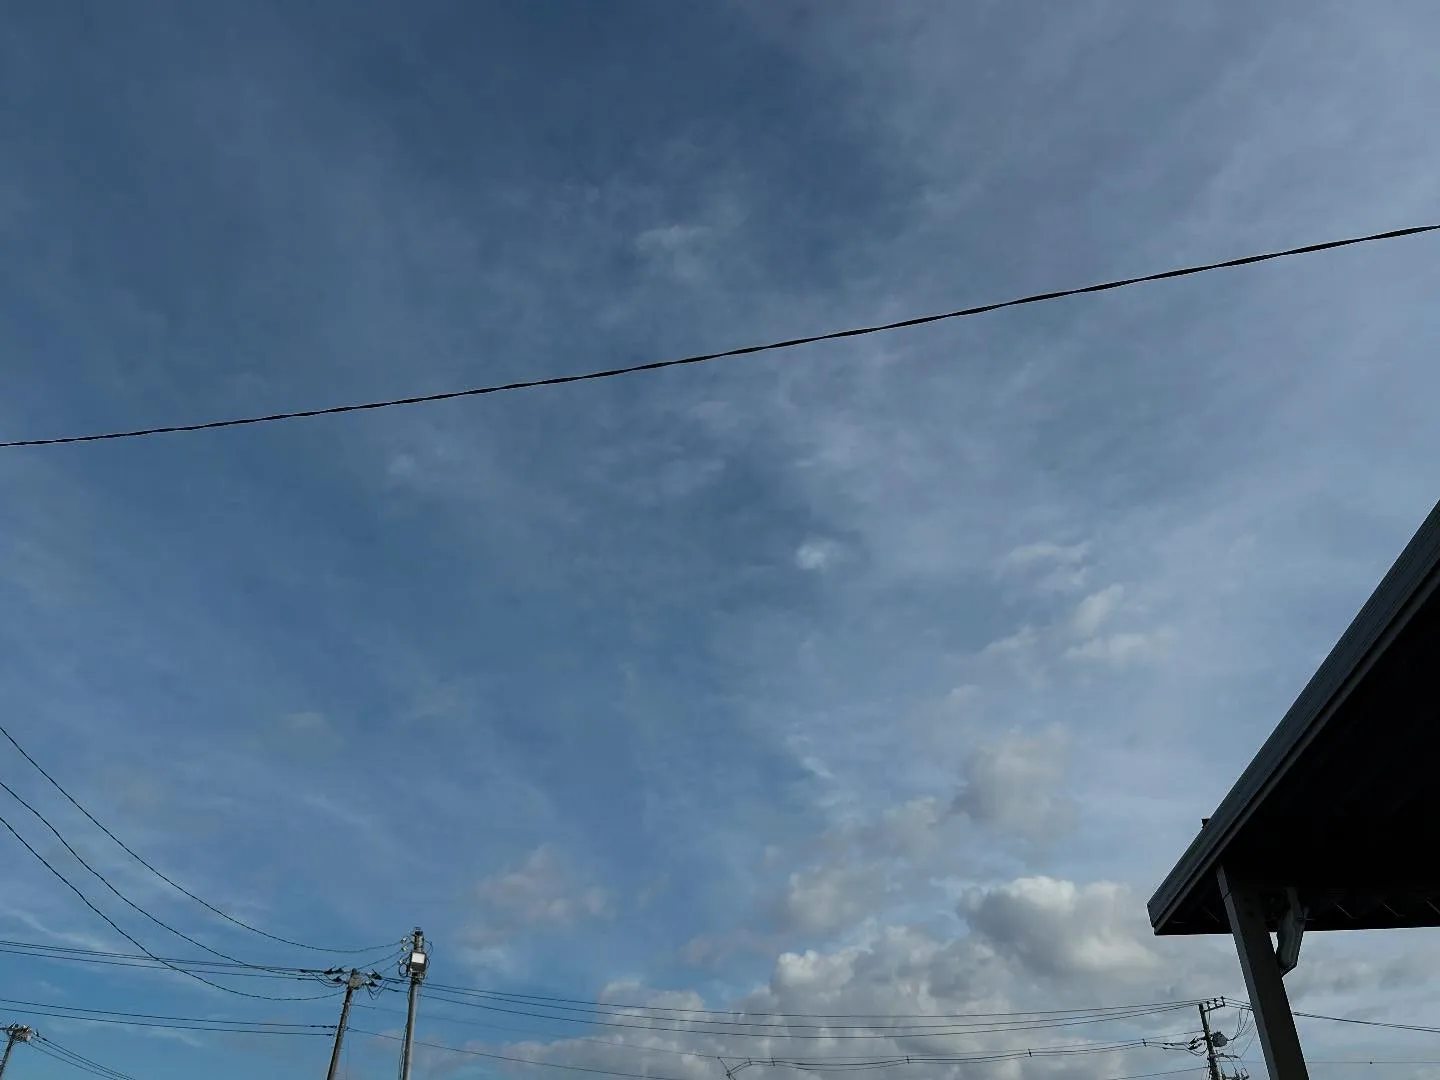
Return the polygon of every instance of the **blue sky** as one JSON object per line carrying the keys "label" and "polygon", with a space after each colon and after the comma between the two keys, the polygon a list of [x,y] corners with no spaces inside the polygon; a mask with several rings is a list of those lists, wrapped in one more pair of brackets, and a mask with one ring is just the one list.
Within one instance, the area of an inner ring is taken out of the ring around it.
{"label": "blue sky", "polygon": [[[1436,245],[1420,238],[699,368],[410,409],[173,437],[0,453],[0,691],[6,726],[105,823],[198,894],[278,934],[319,943],[387,943],[420,923],[434,939],[437,981],[498,989],[800,1012],[962,1013],[1235,994],[1241,984],[1228,942],[1154,942],[1142,904],[1436,500]],[[1214,5],[856,2],[198,5],[11,3],[0,31],[0,433],[8,439],[160,424],[454,389],[724,348],[1435,219],[1440,152],[1428,133],[1440,79],[1429,50],[1440,16],[1423,2]],[[1440,938],[1415,933],[1309,942],[1292,991],[1311,1010],[1425,1022]],[[0,997],[157,1013],[331,1022],[338,1005],[246,1002],[171,976],[6,957]],[[324,1041],[191,1038],[36,1018],[54,1039],[138,1077],[323,1069]],[[666,1052],[711,1043],[563,1027],[488,1014],[516,1030],[464,1028],[438,1002],[422,1012],[425,1037],[525,1056],[704,1080],[715,1064]],[[128,894],[190,935],[259,963],[331,964],[229,928],[128,861],[11,754],[0,771]],[[130,950],[6,835],[0,938]],[[97,887],[20,807],[3,814],[153,951],[194,954]],[[1306,1026],[1313,1057],[1440,1057],[1429,1042]],[[1137,1053],[1043,1070],[1087,1080],[1189,1064]],[[394,1046],[355,1038],[352,1075],[387,1076]],[[389,1032],[401,1021],[389,999],[355,1023]],[[455,1058],[426,1053],[421,1074],[460,1072]],[[58,1078],[33,1054],[15,1075]]]}

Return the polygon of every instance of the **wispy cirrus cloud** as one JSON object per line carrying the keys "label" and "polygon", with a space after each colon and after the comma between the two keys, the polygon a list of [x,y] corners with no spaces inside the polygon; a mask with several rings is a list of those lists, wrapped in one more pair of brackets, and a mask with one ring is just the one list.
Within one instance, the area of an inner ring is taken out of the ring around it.
{"label": "wispy cirrus cloud", "polygon": [[[387,942],[423,922],[447,979],[693,1007],[926,1015],[1213,995],[1237,982],[1226,943],[1152,941],[1142,903],[1434,499],[1434,262],[1419,241],[1091,297],[891,336],[637,378],[418,409],[0,460],[0,688],[23,730],[106,820],[199,891],[298,939]],[[478,385],[745,344],[1391,225],[1433,212],[1434,152],[1422,138],[1436,94],[1425,9],[1288,4],[1259,14],[1104,5],[1071,10],[788,3],[607,12],[389,10],[378,4],[210,15],[98,12],[86,27],[23,5],[0,33],[10,124],[1,172],[7,432],[79,431]],[[1308,944],[1295,995],[1341,1013],[1370,1001],[1417,1019],[1426,991],[1423,936]],[[839,1052],[832,1044],[607,1031],[619,1048],[565,1038],[555,1027],[480,1044],[556,1062],[709,1077],[714,1053]],[[98,943],[89,914],[23,862],[0,890],[15,932]],[[110,853],[103,866],[169,918],[248,959],[325,965],[223,926]],[[78,1000],[179,1012],[200,1006],[170,983],[80,978],[46,966]],[[130,1070],[244,1069],[185,1048],[96,1039]],[[877,1053],[1018,1045],[997,1034],[878,1041]],[[1065,1077],[1149,1071],[1140,1053],[1054,1066]],[[333,1024],[330,1000],[285,1014]],[[313,1051],[280,1049],[273,1063],[312,1065]],[[1305,1032],[1342,1058],[1343,1035]]]}

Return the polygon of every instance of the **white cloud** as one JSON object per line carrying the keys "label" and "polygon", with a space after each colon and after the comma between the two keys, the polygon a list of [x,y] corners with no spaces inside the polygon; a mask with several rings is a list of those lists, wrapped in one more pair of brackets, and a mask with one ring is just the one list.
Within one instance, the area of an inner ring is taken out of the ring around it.
{"label": "white cloud", "polygon": [[804,935],[829,934],[854,924],[869,915],[876,905],[876,893],[885,889],[866,868],[840,865],[821,865],[791,874],[778,912],[779,922],[785,931]]}
{"label": "white cloud", "polygon": [[[1190,1014],[1164,1013],[1134,1021],[997,1031],[993,1023],[932,1020],[926,1034],[905,1033],[854,1041],[855,1019],[817,1028],[815,1015],[939,1017],[1040,1008],[1091,1007],[1215,994],[1229,988],[1225,942],[1209,942],[1197,951],[1150,939],[1140,903],[1121,886],[1031,878],[974,887],[960,906],[971,932],[958,938],[899,923],[881,926],[864,942],[832,948],[773,952],[769,974],[761,986],[739,997],[711,1003],[689,989],[653,991],[633,981],[605,987],[600,999],[674,1009],[721,1008],[768,1025],[749,1038],[655,1030],[609,1032],[604,1039],[620,1047],[570,1040],[509,1044],[505,1050],[556,1063],[602,1068],[624,1059],[675,1076],[699,1076],[675,1050],[740,1058],[870,1056],[1002,1053],[1028,1047],[1081,1047],[1190,1028]],[[1039,1075],[1102,1077],[1180,1065],[1160,1050],[1150,1050],[1028,1060],[1022,1073],[1010,1061],[931,1065],[932,1076],[1003,1078]],[[788,1027],[774,1014],[812,1014]]]}
{"label": "white cloud", "polygon": [[609,894],[601,887],[578,885],[554,848],[549,845],[541,845],[532,851],[521,865],[483,879],[474,891],[479,906],[475,921],[466,932],[466,941],[473,945],[492,947],[507,942],[521,931],[540,928],[571,929],[586,921],[609,917],[611,910]]}
{"label": "white cloud", "polygon": [[1122,585],[1113,584],[1085,597],[1076,608],[1072,617],[1072,627],[1075,634],[1083,638],[1089,638],[1094,636],[1119,607],[1125,591]]}
{"label": "white cloud", "polygon": [[1066,776],[1067,738],[1058,727],[1031,733],[1014,730],[997,735],[973,734],[956,773],[946,777],[945,790],[915,796],[868,813],[849,812],[817,836],[797,844],[767,847],[763,863],[768,870],[783,869],[783,876],[760,895],[757,912],[763,933],[745,925],[729,935],[709,935],[688,942],[682,957],[690,964],[714,963],[738,950],[774,949],[788,940],[834,940],[897,917],[929,918],[938,915],[954,892],[950,885],[996,865],[997,850],[1015,848],[1021,852],[1062,834],[1074,812]]}
{"label": "white cloud", "polygon": [[332,726],[325,714],[315,711],[302,711],[289,714],[283,718],[287,726],[295,733],[301,735],[323,735],[331,732]]}
{"label": "white cloud", "polygon": [[1066,751],[1066,740],[1062,729],[1054,727],[1035,735],[1011,732],[999,741],[975,749],[965,764],[960,788],[951,808],[979,825],[1034,838],[1046,837],[1062,830],[1073,808],[1064,790]]}
{"label": "white cloud", "polygon": [[973,889],[965,898],[961,908],[971,928],[1002,953],[1013,957],[1028,971],[1040,977],[1087,978],[1102,976],[1132,984],[1155,978],[1162,963],[1143,917],[1143,902],[1122,885],[1100,882],[1082,887],[1043,876],[1016,880],[998,887]]}
{"label": "white cloud", "polygon": [[[1032,695],[1085,668],[1099,666],[1119,670],[1162,661],[1175,635],[1171,627],[1156,624],[1150,609],[1132,598],[1133,589],[1117,582],[1085,594],[1066,611],[1051,594],[1077,591],[1088,574],[1088,566],[1069,562],[1063,587],[1056,587],[1053,568],[1029,580],[1030,596],[1045,602],[1050,609],[1047,620],[1028,622],[1004,636],[991,641],[974,655],[972,678],[984,679],[987,672],[993,687],[996,676],[1006,675],[1016,678]],[[1060,661],[1068,661],[1080,667],[1067,672]]]}
{"label": "white cloud", "polygon": [[[1186,1001],[1222,995],[1243,1001],[1243,987],[1231,942],[1225,936],[1156,939],[1150,932],[1142,896],[1121,883],[1032,876],[972,884],[957,907],[967,931],[957,935],[899,923],[881,925],[863,941],[826,948],[774,950],[767,975],[752,991],[714,1001],[689,988],[653,989],[638,980],[615,981],[599,990],[599,1000],[674,1010],[724,1009],[736,1020],[760,1025],[747,1037],[640,1028],[610,1030],[598,1042],[568,1039],[466,1044],[560,1064],[639,1071],[700,1080],[717,1056],[737,1058],[943,1055],[972,1056],[1020,1053],[1022,1060],[929,1064],[928,1075],[1013,1080],[1037,1076],[1087,1080],[1186,1067],[1194,1062],[1183,1051],[1144,1047],[1121,1051],[1025,1058],[1024,1048],[1083,1049],[1141,1038],[1186,1040],[1197,1027],[1193,1006],[1183,1005],[1138,1018],[1071,1024],[1067,1018],[1042,1018],[1029,1026],[996,1024],[995,1014]],[[1342,1015],[1355,1015],[1355,1001],[1386,986],[1392,1010],[1428,980],[1436,936],[1415,956],[1405,958],[1405,934],[1372,938],[1383,958],[1368,959],[1351,935],[1317,935],[1289,984],[1298,1007],[1320,1000]],[[1354,1036],[1344,1028],[1309,1025],[1301,1033],[1309,1054],[1329,1057]],[[928,1029],[854,1040],[860,1016],[872,1024],[930,1023]],[[1238,1015],[1227,1011],[1216,1019],[1231,1028]],[[824,1025],[825,1015],[847,1018]],[[957,1017],[990,1015],[984,1022]],[[1333,991],[1349,1000],[1323,997]]]}
{"label": "white cloud", "polygon": [[1104,664],[1114,667],[1123,667],[1143,661],[1153,660],[1161,654],[1170,638],[1170,634],[1162,628],[1148,633],[1131,631],[1093,637],[1081,644],[1069,647],[1065,653],[1066,657],[1077,660]]}
{"label": "white cloud", "polygon": [[992,687],[1003,685],[1012,678],[1017,679],[1031,691],[1038,690],[1047,682],[1050,670],[1049,640],[1051,636],[1047,631],[1027,623],[1008,635],[990,642],[981,649],[975,659],[983,674],[970,677],[984,679]]}
{"label": "white cloud", "polygon": [[1089,551],[1089,545],[1084,543],[1064,545],[1049,541],[1039,541],[1015,548],[1008,552],[1001,561],[1000,568],[1004,571],[1028,570],[1037,566],[1075,566],[1083,562]]}
{"label": "white cloud", "polygon": [[711,234],[712,229],[701,225],[672,224],[668,226],[652,228],[641,233],[636,240],[636,247],[645,252],[673,252],[691,247]]}
{"label": "white cloud", "polygon": [[672,224],[646,230],[637,236],[635,243],[636,250],[660,270],[677,281],[689,285],[699,284],[708,277],[709,267],[705,255],[715,230],[707,225]]}
{"label": "white cloud", "polygon": [[927,877],[938,870],[934,855],[952,838],[945,833],[945,801],[935,796],[920,796],[868,818],[840,821],[800,850],[772,852],[772,864],[788,856],[793,868],[775,894],[765,904],[763,915],[776,934],[769,941],[786,941],[786,936],[825,937],[849,931],[895,907],[935,899]]}
{"label": "white cloud", "polygon": [[1038,593],[1061,595],[1074,593],[1084,588],[1090,576],[1089,560],[1091,545],[1087,542],[1071,544],[1060,544],[1053,541],[1040,541],[1013,548],[998,561],[995,572],[1003,579],[1021,580]]}
{"label": "white cloud", "polygon": [[[809,762],[859,821],[833,826],[820,848],[769,834],[785,917],[811,935],[869,934],[862,944],[761,940],[774,962],[758,1008],[918,1011],[1097,1000],[1120,984],[1209,994],[1239,982],[1227,942],[1153,942],[1142,921],[1143,890],[1233,776],[1376,577],[1433,495],[1436,436],[1421,414],[1437,390],[1430,356],[1434,279],[1424,242],[1142,289],[895,336],[893,348],[839,347],[625,388],[622,399],[668,385],[705,396],[710,419],[820,531],[855,538],[876,565],[854,573],[855,604],[802,634],[833,660],[802,692],[776,683],[792,657],[724,676],[767,717],[825,718]],[[1199,6],[1121,21],[1095,7],[1019,28],[1022,62],[1003,70],[957,62],[957,47],[1001,54],[995,38],[954,32],[968,17],[943,6],[856,5],[785,41],[839,84],[835,110],[856,119],[898,184],[918,170],[926,189],[854,224],[875,239],[844,252],[842,280],[757,274],[741,288],[718,288],[713,237],[688,224],[611,237],[581,203],[566,203],[560,243],[521,245],[544,273],[497,258],[493,277],[460,283],[467,300],[490,288],[502,303],[457,326],[430,305],[453,266],[371,256],[403,252],[341,245],[338,314],[316,332],[349,367],[293,373],[314,386],[391,384],[390,352],[419,361],[452,337],[472,371],[477,327],[554,323],[556,295],[584,306],[594,267],[633,253],[682,283],[702,280],[713,323],[676,317],[652,295],[595,300],[640,314],[647,343],[849,323],[858,310],[925,310],[963,294],[981,299],[1262,246],[1356,223],[1378,205],[1402,219],[1434,202],[1428,153],[1414,136],[1434,109],[1434,66],[1415,60],[1413,25],[1330,2],[1298,21],[1282,13],[1203,48],[1159,20],[1212,29],[1226,20]],[[391,493],[444,494],[532,551],[573,513],[572,493],[475,432],[531,407],[561,428],[608,398],[593,386],[567,414],[563,396],[516,395],[455,416],[468,435],[387,446]],[[481,935],[580,925],[610,908],[605,893],[534,857],[480,886]],[[1046,858],[1045,876],[989,883],[995,834],[1048,835],[1064,820],[1065,789],[1077,824],[1110,823],[1103,840]],[[956,679],[967,680],[966,728],[938,755],[897,736],[889,721]],[[1387,960],[1327,966],[1325,941],[1311,941],[1292,985],[1362,1002],[1368,990],[1410,977]],[[893,908],[933,902],[935,878],[973,879],[968,938],[910,926]],[[507,576],[477,544],[477,570],[448,594],[393,589],[415,601],[395,632],[438,626],[449,598],[473,621],[475,580]],[[649,453],[633,452],[655,487],[678,496],[702,488],[713,463]],[[26,565],[56,572],[45,597],[87,597],[76,551],[54,551],[39,531]],[[495,340],[495,362],[568,367],[577,354],[562,338]],[[654,816],[753,845],[749,818],[676,814],[659,804]],[[1027,121],[992,131],[954,103],[985,101],[981,89],[1004,96]],[[432,783],[464,789],[459,723],[449,726]],[[934,774],[960,776],[965,843],[932,818],[953,797]],[[83,681],[86,650],[59,634],[44,661]],[[1152,112],[1116,119],[1112,80],[1138,81],[1155,90],[1136,97]],[[466,797],[431,812],[438,844],[476,814]],[[377,186],[375,206],[435,209],[411,184]],[[544,448],[582,470],[599,444],[578,447],[540,427]],[[432,499],[413,532],[434,539],[457,530]],[[385,356],[384,365],[351,356],[343,322]],[[1034,730],[1064,721],[1071,765]],[[347,521],[330,536],[340,566],[361,529]],[[424,386],[451,386],[456,369],[415,367]],[[358,291],[347,268],[399,267]],[[366,446],[364,425],[333,429],[340,446]],[[727,614],[725,634],[738,638],[754,627],[747,612]],[[313,201],[338,237],[358,223]],[[831,566],[827,552],[791,553],[802,570]],[[1143,726],[1150,754],[1124,754],[1124,740]],[[657,531],[656,546],[679,551],[693,535]],[[1017,602],[996,615],[981,580]],[[488,229],[483,208],[465,202],[450,209]],[[1107,864],[1093,876],[1056,864],[1087,859]],[[999,639],[972,664],[967,652],[988,633]],[[617,850],[636,841],[628,821],[615,828]],[[776,797],[777,835],[795,825]],[[56,535],[107,535],[103,527],[56,529]],[[1161,597],[1151,613],[1128,606],[1146,594]],[[1197,683],[1233,699],[1219,711]],[[939,596],[931,621],[913,598]],[[710,1060],[675,1067],[714,1076]],[[610,1054],[586,1043],[557,1053]],[[978,70],[1000,90],[963,81]],[[987,744],[977,729],[1015,732]],[[312,840],[296,861],[327,854]],[[535,799],[514,820],[536,821]]]}
{"label": "white cloud", "polygon": [[842,546],[835,541],[823,538],[811,538],[802,543],[795,552],[795,563],[801,570],[823,572],[835,566],[843,557],[844,551]]}

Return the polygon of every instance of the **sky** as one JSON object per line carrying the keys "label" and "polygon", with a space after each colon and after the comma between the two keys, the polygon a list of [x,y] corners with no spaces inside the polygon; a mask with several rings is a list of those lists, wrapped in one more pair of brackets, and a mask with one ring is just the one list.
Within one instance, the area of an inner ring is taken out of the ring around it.
{"label": "sky", "polygon": [[[309,946],[368,947],[377,966],[419,925],[434,947],[418,1037],[462,1050],[679,1080],[721,1080],[719,1057],[956,1054],[1193,1034],[1191,1010],[1067,1029],[851,1040],[774,1026],[740,1037],[622,1025],[446,991],[443,986],[680,1009],[899,1017],[1073,1009],[1245,994],[1228,939],[1153,939],[1143,905],[1436,501],[1440,489],[1438,248],[1424,236],[709,365],[426,406],[119,442],[0,451],[0,722],[95,817],[177,883],[241,921]],[[1415,0],[1192,4],[819,0],[184,3],[11,0],[0,31],[0,440],[72,435],[439,392],[731,348],[1440,219],[1435,6]],[[331,1025],[340,1001],[316,982],[217,975],[223,987],[314,1001],[247,999],[176,973],[14,955],[0,957],[0,1015],[134,1078],[319,1075],[326,1037],[226,1035],[62,1018],[64,1008]],[[219,918],[131,860],[4,743],[0,777],[71,843],[1,793],[0,815],[146,951],[204,957],[195,942],[253,964],[324,969],[353,957],[284,945]],[[1434,1026],[1440,935],[1311,936],[1287,986],[1303,1011]],[[133,953],[138,951],[4,832],[0,940]],[[1313,1076],[1440,1077],[1440,1037],[1301,1020]],[[1184,1053],[1146,1048],[866,1074],[1093,1080],[1192,1067]],[[417,1077],[581,1075],[420,1046]],[[346,1080],[394,1075],[396,1043],[357,1031],[347,1039]],[[355,1028],[394,1036],[404,1000],[357,998]],[[69,1067],[22,1046],[10,1066],[19,1080],[60,1080]],[[1241,1035],[1250,1074],[1265,1076],[1258,1047]]]}

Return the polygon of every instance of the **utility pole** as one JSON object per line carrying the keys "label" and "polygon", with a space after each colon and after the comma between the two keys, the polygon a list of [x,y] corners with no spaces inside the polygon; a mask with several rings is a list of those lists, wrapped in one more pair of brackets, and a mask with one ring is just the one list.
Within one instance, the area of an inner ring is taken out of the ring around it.
{"label": "utility pole", "polygon": [[1210,1014],[1225,1004],[1224,997],[1215,1001],[1203,1001],[1200,1006],[1200,1026],[1205,1032],[1205,1058],[1210,1064],[1210,1080],[1250,1080],[1250,1075],[1242,1069],[1234,1076],[1220,1072],[1220,1055],[1214,1052],[1230,1042],[1223,1031],[1210,1031]]}
{"label": "utility pole", "polygon": [[6,1045],[3,1054],[0,1058],[0,1077],[2,1077],[8,1064],[14,1045],[18,1042],[28,1042],[34,1037],[35,1032],[27,1026],[18,1024],[12,1024],[3,1029],[7,1039]]}
{"label": "utility pole", "polygon": [[410,1080],[410,1074],[416,1009],[419,987],[428,969],[429,958],[423,932],[418,926],[406,941],[409,951],[408,956],[400,961],[400,974],[408,977],[410,982],[406,1025],[402,1050],[400,1080]]}
{"label": "utility pole", "polygon": [[[357,989],[370,988],[379,985],[381,978],[378,972],[362,973],[353,968],[343,979],[345,990],[341,1014],[337,1027],[328,1073],[327,1080],[336,1080],[343,1039],[347,1026],[353,995]],[[342,983],[341,972],[332,970],[333,982]]]}
{"label": "utility pole", "polygon": [[[1209,1071],[1209,1080],[1221,1080],[1217,1058],[1217,1037],[1212,1033],[1208,1017],[1211,1010],[1216,1007],[1214,1002],[1202,1002],[1199,1007]],[[1223,1033],[1219,1038],[1223,1040]]]}

